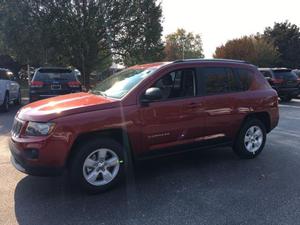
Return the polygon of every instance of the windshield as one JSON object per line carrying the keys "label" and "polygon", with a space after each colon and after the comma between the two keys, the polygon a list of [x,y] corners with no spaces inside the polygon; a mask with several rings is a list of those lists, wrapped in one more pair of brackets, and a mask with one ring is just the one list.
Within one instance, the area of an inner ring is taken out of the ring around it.
{"label": "windshield", "polygon": [[124,96],[130,91],[139,83],[144,79],[150,76],[155,70],[155,69],[151,68],[153,69],[127,69],[120,72],[112,76],[97,84],[91,91],[92,93],[102,95],[113,98],[121,99]]}

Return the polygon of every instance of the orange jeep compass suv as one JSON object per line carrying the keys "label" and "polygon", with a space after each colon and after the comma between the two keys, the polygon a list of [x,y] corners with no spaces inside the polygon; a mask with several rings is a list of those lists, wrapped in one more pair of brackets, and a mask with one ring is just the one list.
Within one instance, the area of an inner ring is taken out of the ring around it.
{"label": "orange jeep compass suv", "polygon": [[143,159],[156,155],[175,153],[187,150],[221,146],[232,146],[234,151],[239,157],[248,159],[255,158],[264,148],[266,136],[278,123],[279,118],[278,107],[278,96],[255,66],[242,61],[228,60],[181,60],[173,62],[141,65],[128,68],[110,77],[98,84],[88,93],[75,93],[34,102],[20,109],[16,116],[11,133],[10,148],[12,155],[12,163],[19,170],[30,175],[52,175],[61,174],[64,170],[68,170],[74,183],[79,187],[91,192],[103,191],[117,184],[125,174],[125,169],[131,160]]}

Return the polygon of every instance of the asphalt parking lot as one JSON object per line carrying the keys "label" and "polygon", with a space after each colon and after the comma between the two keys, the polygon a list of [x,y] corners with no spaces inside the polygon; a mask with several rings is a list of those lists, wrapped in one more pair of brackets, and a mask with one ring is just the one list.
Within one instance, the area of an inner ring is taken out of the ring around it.
{"label": "asphalt parking lot", "polygon": [[16,171],[10,163],[7,142],[9,138],[9,131],[17,108],[12,108],[10,113],[0,113],[0,224],[44,225],[61,224],[153,224],[211,224],[300,224],[300,99],[280,105],[280,113],[281,117],[279,126],[269,135],[265,149],[259,157],[253,160],[241,160],[236,157],[229,148],[224,148],[187,153],[175,156],[147,161],[136,168],[134,180],[111,191],[97,195],[87,195],[73,190],[64,177],[50,178],[41,178],[27,176]]}

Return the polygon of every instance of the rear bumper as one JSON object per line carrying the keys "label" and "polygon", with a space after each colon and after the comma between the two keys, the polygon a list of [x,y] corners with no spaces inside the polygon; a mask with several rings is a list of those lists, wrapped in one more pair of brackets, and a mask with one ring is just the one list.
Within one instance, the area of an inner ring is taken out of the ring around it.
{"label": "rear bumper", "polygon": [[300,93],[300,88],[296,87],[290,88],[283,88],[273,87],[277,92],[279,96],[284,96],[297,97]]}
{"label": "rear bumper", "polygon": [[10,150],[11,154],[11,162],[14,167],[21,172],[31,175],[36,176],[58,176],[62,174],[65,168],[61,167],[47,167],[36,165],[31,164],[31,160],[27,159],[25,155],[18,149],[17,148],[15,144],[10,140],[9,145]]}
{"label": "rear bumper", "polygon": [[70,90],[54,93],[48,92],[39,92],[31,91],[30,89],[29,97],[29,101],[31,102],[45,99],[62,95],[64,95],[68,94],[81,92],[83,90],[80,88],[76,89]]}

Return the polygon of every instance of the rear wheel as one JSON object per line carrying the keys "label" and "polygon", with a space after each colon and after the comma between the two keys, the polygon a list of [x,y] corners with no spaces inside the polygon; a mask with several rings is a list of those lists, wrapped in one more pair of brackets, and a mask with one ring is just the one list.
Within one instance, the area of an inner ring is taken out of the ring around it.
{"label": "rear wheel", "polygon": [[1,110],[5,112],[9,111],[9,95],[10,94],[6,93],[4,99],[4,100],[1,106]]}
{"label": "rear wheel", "polygon": [[104,191],[109,189],[113,187],[120,182],[124,174],[124,150],[122,146],[114,140],[108,139],[95,139],[88,142],[78,146],[76,153],[71,162],[70,171],[72,180],[79,188],[91,193],[95,193]]}
{"label": "rear wheel", "polygon": [[265,126],[260,120],[253,118],[254,119],[249,119],[246,121],[241,129],[234,146],[233,148],[235,153],[241,158],[248,159],[254,158],[258,155],[260,154],[264,147],[266,139],[266,130]]}

